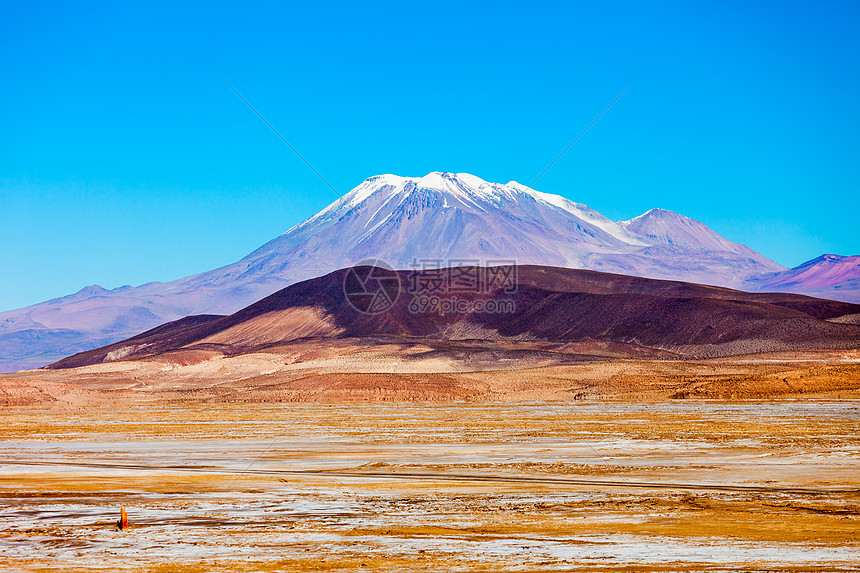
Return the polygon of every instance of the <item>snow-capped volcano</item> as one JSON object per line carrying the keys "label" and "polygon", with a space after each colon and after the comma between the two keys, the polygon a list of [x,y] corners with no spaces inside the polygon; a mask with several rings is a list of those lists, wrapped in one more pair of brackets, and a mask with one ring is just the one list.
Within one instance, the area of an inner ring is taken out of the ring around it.
{"label": "snow-capped volcano", "polygon": [[[504,216],[512,208],[536,204],[543,208],[574,216],[602,237],[595,237],[594,244],[614,238],[622,242],[644,245],[621,225],[610,220],[584,205],[574,203],[560,196],[539,192],[512,181],[505,185],[487,182],[466,173],[456,174],[433,172],[421,178],[412,178],[387,175],[371,177],[317,215],[287,232],[308,228],[318,229],[320,224],[341,221],[345,215],[354,215],[364,223],[368,235],[406,210],[414,214],[426,208],[436,209],[434,216],[450,217],[459,212],[470,215],[469,219],[478,222],[488,215]],[[449,237],[452,248],[458,247],[454,237]],[[494,222],[484,221],[484,230]]]}
{"label": "snow-capped volcano", "polygon": [[747,275],[784,270],[781,266],[742,245],[728,241],[697,221],[666,211],[652,211],[629,222],[614,222],[588,207],[559,196],[536,191],[512,181],[506,184],[490,183],[472,175],[433,172],[421,178],[384,175],[369,178],[327,208],[246,257],[243,262],[256,261],[253,272],[268,276],[280,275],[288,267],[314,259],[315,275],[371,258],[380,258],[396,268],[408,268],[420,259],[448,261],[475,260],[485,264],[495,259],[515,260],[521,264],[537,264],[590,269],[731,286],[736,285]]}
{"label": "snow-capped volcano", "polygon": [[[595,252],[613,252],[626,245],[647,245],[623,227],[587,207],[557,196],[538,192],[513,182],[504,185],[486,182],[470,174],[434,173],[418,178],[384,175],[371,177],[318,214],[252,253],[249,259],[276,253],[289,260],[302,255],[312,243],[314,254],[326,256],[331,265],[342,267],[367,258],[379,258],[398,268],[405,268],[417,259],[503,258],[563,266],[582,266],[581,258]],[[321,254],[319,247],[324,244],[326,250]]]}
{"label": "snow-capped volcano", "polygon": [[167,321],[191,314],[231,313],[294,282],[318,276],[369,259],[381,259],[396,268],[407,269],[418,263],[448,265],[469,261],[484,265],[500,261],[590,269],[624,274],[738,287],[748,278],[785,269],[743,245],[730,242],[701,223],[668,211],[654,210],[627,222],[614,222],[589,207],[512,182],[501,184],[487,182],[473,175],[433,172],[422,177],[372,176],[314,216],[231,265],[175,281],[107,291],[95,288],[16,311],[0,312],[0,370],[43,365],[69,354],[120,340]]}

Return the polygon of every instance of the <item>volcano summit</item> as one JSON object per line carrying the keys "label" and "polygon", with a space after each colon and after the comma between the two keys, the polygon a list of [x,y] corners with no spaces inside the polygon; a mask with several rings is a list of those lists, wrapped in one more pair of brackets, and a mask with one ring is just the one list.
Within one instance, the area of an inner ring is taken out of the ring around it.
{"label": "volcano summit", "polygon": [[[585,269],[651,278],[668,279],[758,291],[759,285],[748,282],[758,277],[783,272],[787,269],[746,246],[729,241],[701,223],[670,211],[655,209],[628,221],[614,222],[589,207],[512,182],[505,184],[487,182],[473,175],[434,172],[422,177],[372,176],[317,214],[231,265],[169,282],[106,290],[95,285],[68,296],[0,314],[0,371],[42,366],[74,353],[113,343],[156,326],[191,314],[230,314],[293,283],[322,275],[370,259],[380,259],[396,269],[408,269],[423,264],[491,264],[497,261]],[[794,285],[793,292],[804,292],[803,285]]]}

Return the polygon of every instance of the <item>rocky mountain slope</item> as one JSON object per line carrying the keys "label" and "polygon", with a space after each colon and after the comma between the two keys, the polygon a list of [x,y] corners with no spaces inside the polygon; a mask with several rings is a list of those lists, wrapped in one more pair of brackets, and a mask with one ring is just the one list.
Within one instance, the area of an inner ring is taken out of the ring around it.
{"label": "rocky mountain slope", "polygon": [[476,264],[511,262],[588,269],[639,276],[754,289],[748,281],[786,269],[745,246],[727,240],[699,222],[668,211],[653,210],[628,222],[614,222],[584,205],[514,183],[492,184],[469,174],[433,173],[420,178],[383,175],[369,178],[327,208],[231,265],[174,281],[108,290],[93,286],[71,295],[22,309],[0,313],[0,372],[41,366],[68,355],[101,346],[191,314],[229,314],[288,285],[373,258],[400,269],[471,261]]}
{"label": "rocky mountain slope", "polygon": [[[342,270],[287,287],[229,316],[191,316],[157,328],[127,340],[61,360],[50,368],[67,368],[115,361],[158,358],[172,353],[186,363],[196,351],[207,357],[269,351],[297,342],[316,342],[322,348],[339,339],[359,339],[365,344],[417,344],[439,348],[439,342],[523,343],[523,349],[543,342],[563,353],[564,345],[593,342],[608,343],[631,355],[697,358],[789,350],[860,348],[860,325],[841,322],[839,318],[860,313],[860,306],[791,294],[757,294],[710,286],[552,267],[524,266],[513,268],[460,268],[439,273],[415,271],[391,271],[369,267]],[[386,305],[375,308],[368,302],[385,290]],[[422,285],[439,287],[433,295],[422,289]]]}
{"label": "rocky mountain slope", "polygon": [[860,255],[844,256],[826,254],[788,270],[767,274],[749,279],[742,285],[745,289],[764,292],[802,292],[815,296],[850,302],[860,302]]}

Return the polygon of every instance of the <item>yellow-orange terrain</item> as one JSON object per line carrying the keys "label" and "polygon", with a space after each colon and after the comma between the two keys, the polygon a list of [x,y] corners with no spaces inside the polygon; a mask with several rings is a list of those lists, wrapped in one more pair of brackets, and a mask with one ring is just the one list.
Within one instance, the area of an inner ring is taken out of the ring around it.
{"label": "yellow-orange terrain", "polygon": [[[693,570],[846,571],[860,568],[860,365],[856,350],[746,356],[701,361],[612,360],[573,364],[532,363],[471,370],[476,358],[428,355],[419,348],[355,346],[345,342],[325,347],[296,344],[276,351],[232,357],[201,353],[64,370],[21,372],[0,381],[3,423],[0,427],[0,568],[25,571],[313,571],[336,570],[433,571],[689,571]],[[131,528],[118,529],[121,506],[127,510]]]}

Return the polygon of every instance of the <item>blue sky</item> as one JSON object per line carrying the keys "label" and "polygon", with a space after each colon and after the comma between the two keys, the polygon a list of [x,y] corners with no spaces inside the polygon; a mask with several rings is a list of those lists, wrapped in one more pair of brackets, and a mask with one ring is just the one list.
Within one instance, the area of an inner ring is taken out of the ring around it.
{"label": "blue sky", "polygon": [[86,3],[6,2],[0,9],[0,214],[1,311],[34,303],[97,283],[107,287],[173,279],[233,262],[337,198],[223,83],[228,79],[342,194],[373,174],[423,175],[431,171],[467,171],[490,181],[528,183],[631,81],[636,85],[535,187],[586,204],[615,219],[626,219],[658,206],[688,215],[790,267],[823,253],[859,254],[860,191],[860,4],[853,2],[720,2],[408,3],[364,5],[359,3]]}

